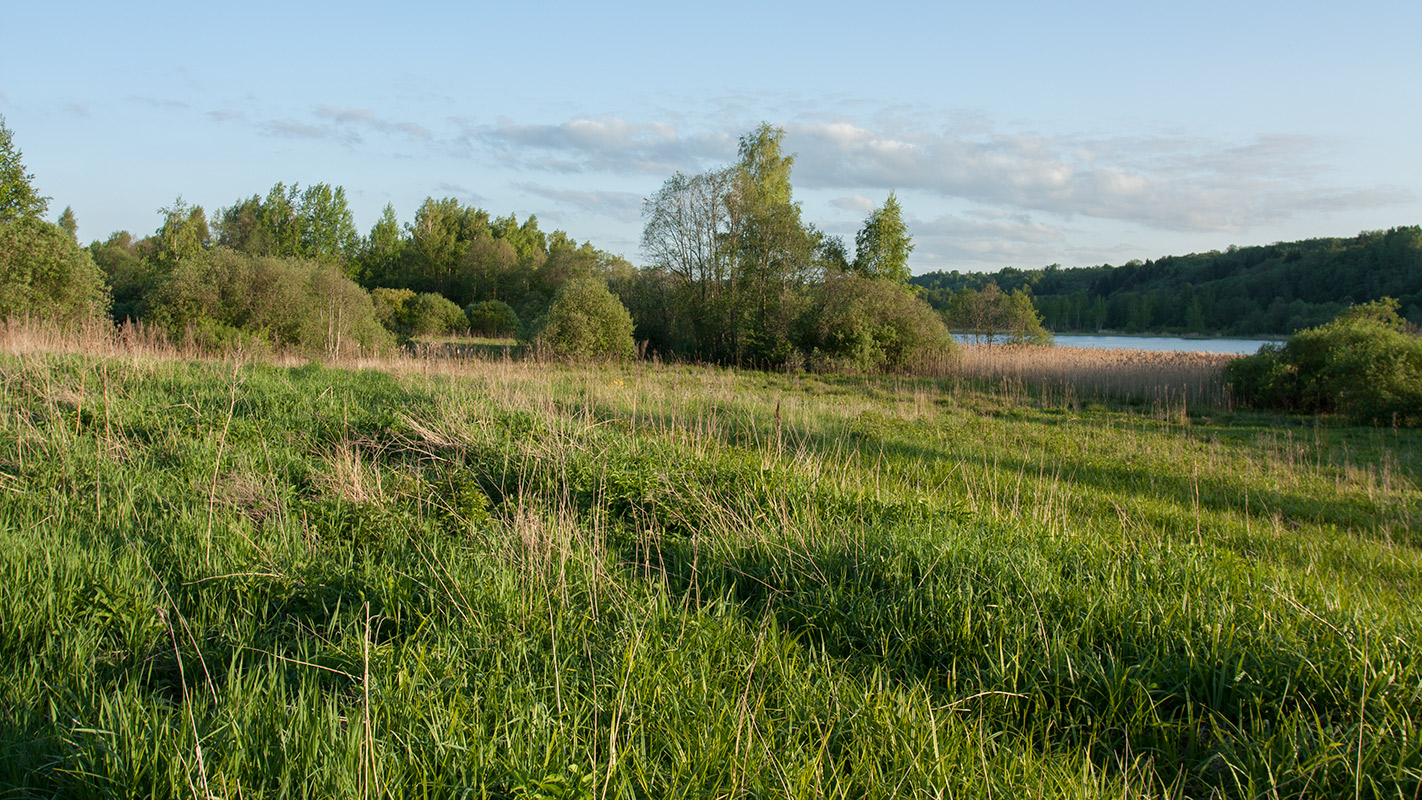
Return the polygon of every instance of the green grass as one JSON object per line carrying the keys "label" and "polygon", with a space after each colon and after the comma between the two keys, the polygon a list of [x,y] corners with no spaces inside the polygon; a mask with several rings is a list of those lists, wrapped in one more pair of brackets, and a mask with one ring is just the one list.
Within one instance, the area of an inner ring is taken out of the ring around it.
{"label": "green grass", "polygon": [[1417,797],[1422,789],[1422,557],[1422,432],[1242,415],[1194,416],[1052,406],[945,381],[791,376],[683,367],[571,367],[502,360],[453,366],[404,361],[388,372],[71,356],[0,357],[0,797],[1240,797]]}

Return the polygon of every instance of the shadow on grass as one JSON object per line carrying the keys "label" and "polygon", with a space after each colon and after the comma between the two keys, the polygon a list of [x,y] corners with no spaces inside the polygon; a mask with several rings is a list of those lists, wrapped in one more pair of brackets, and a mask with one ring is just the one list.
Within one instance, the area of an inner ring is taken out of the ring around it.
{"label": "shadow on grass", "polygon": [[[1095,595],[1118,583],[1111,561],[1052,554],[1046,568],[1073,577],[1059,581],[1034,580],[1019,567],[1044,553],[979,550],[953,553],[883,534],[847,548],[762,543],[745,546],[718,561],[686,539],[648,536],[625,543],[620,554],[630,573],[659,582],[693,606],[711,598],[728,599],[755,625],[771,619],[812,658],[826,658],[866,682],[888,678],[905,686],[926,688],[937,707],[978,717],[988,729],[1007,732],[1045,748],[1084,750],[1108,774],[1131,762],[1131,753],[1152,753],[1160,775],[1184,774],[1192,785],[1225,788],[1230,772],[1210,765],[1241,740],[1263,749],[1252,758],[1325,757],[1327,742],[1270,739],[1287,717],[1330,730],[1356,723],[1356,679],[1362,667],[1337,628],[1300,616],[1288,622],[1297,637],[1291,642],[1257,610],[1233,603],[1224,618],[1184,614],[1186,622],[1164,625],[1135,612],[1132,598]],[[1162,567],[1131,589],[1167,605],[1180,599],[1175,575]],[[1401,688],[1380,702],[1407,709],[1422,699],[1416,688]],[[1388,755],[1421,766],[1417,754],[1400,745]],[[1390,666],[1375,658],[1374,675]]]}

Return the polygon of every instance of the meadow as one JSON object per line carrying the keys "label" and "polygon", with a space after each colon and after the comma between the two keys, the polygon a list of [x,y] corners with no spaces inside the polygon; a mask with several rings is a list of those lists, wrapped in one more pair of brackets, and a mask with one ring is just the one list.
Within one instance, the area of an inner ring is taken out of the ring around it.
{"label": "meadow", "polygon": [[0,798],[27,797],[1290,797],[1416,798],[1422,790],[1422,431],[1240,413],[1218,403],[967,372],[927,378],[766,373],[639,362],[605,365],[433,356],[341,364],[198,359],[155,340],[66,340],[9,329],[0,348]]}

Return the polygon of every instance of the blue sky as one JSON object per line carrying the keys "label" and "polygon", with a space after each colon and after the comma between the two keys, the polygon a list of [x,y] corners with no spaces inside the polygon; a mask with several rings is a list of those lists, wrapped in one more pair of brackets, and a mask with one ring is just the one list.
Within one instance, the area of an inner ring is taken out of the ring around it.
{"label": "blue sky", "polygon": [[639,262],[640,204],[675,170],[698,172],[734,161],[737,137],[764,120],[785,129],[785,149],[798,155],[792,179],[806,219],[850,242],[871,207],[896,190],[914,238],[913,272],[1097,264],[1422,223],[1422,49],[1415,46],[1422,2],[969,3],[624,3],[602,9],[586,3],[243,3],[69,3],[63,8],[22,0],[6,4],[6,45],[0,49],[0,110],[54,215],[72,205],[84,242],[120,229],[149,234],[177,195],[210,211],[284,183],[345,185],[359,228],[367,230],[387,202],[406,223],[424,198],[452,196],[500,215],[518,213]]}

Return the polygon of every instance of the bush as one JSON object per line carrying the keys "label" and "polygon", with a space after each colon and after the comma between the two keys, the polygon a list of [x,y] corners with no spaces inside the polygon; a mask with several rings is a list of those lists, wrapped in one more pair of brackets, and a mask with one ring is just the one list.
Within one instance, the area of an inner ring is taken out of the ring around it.
{"label": "bush", "polygon": [[18,315],[25,315],[54,320],[71,321],[101,317],[108,311],[109,299],[102,273],[89,254],[56,225],[32,217],[0,224],[0,319]]}
{"label": "bush", "polygon": [[465,314],[472,334],[494,337],[513,336],[520,330],[520,318],[512,307],[502,301],[492,300],[472,304],[466,307]]}
{"label": "bush", "polygon": [[402,288],[398,289],[381,287],[371,290],[371,297],[377,319],[388,331],[402,335],[408,335],[406,304],[416,296],[414,291]]}
{"label": "bush", "polygon": [[223,248],[182,260],[154,291],[146,320],[165,328],[174,336],[193,336],[199,344],[214,350],[238,343],[244,346],[257,343],[312,353],[338,354],[348,349],[386,351],[394,342],[378,320],[370,295],[341,273],[336,266],[307,260],[248,256]]}
{"label": "bush", "polygon": [[1422,340],[1398,314],[1397,300],[1387,298],[1347,309],[1330,323],[1294,334],[1283,347],[1265,345],[1256,355],[1236,360],[1228,369],[1228,380],[1237,400],[1252,407],[1344,413],[1358,422],[1415,424],[1422,423]]}
{"label": "bush", "polygon": [[464,329],[468,323],[465,313],[456,304],[438,293],[421,293],[409,300],[404,306],[406,325],[410,336],[441,336]]}
{"label": "bush", "polygon": [[630,315],[620,301],[609,292],[605,282],[595,279],[568,282],[558,293],[544,317],[534,339],[561,355],[604,357],[631,357],[636,352],[632,335],[633,325]]}
{"label": "bush", "polygon": [[860,370],[905,370],[920,362],[925,356],[951,352],[956,346],[938,314],[902,285],[890,280],[841,273],[828,276],[821,287],[817,305],[807,321],[803,344],[805,349]]}

